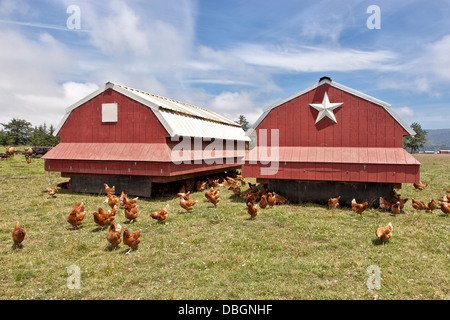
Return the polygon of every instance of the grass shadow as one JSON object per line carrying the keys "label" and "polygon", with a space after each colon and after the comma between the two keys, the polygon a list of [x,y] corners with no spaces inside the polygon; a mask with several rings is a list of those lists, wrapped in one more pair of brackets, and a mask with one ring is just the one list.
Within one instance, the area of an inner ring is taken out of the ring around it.
{"label": "grass shadow", "polygon": [[382,239],[375,238],[377,239],[372,239],[372,242],[374,246],[386,245],[384,244],[389,243],[389,240],[388,240],[384,243],[380,240]]}
{"label": "grass shadow", "polygon": [[116,251],[120,249],[120,246],[117,246],[115,247],[111,245],[109,245],[105,247],[104,251],[111,252]]}

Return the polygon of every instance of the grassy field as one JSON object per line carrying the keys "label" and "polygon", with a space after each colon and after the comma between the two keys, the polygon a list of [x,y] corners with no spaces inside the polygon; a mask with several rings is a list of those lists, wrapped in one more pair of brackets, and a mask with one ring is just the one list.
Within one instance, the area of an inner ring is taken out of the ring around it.
{"label": "grassy field", "polygon": [[[359,217],[348,208],[337,209],[334,217],[326,207],[313,204],[301,204],[278,206],[272,209],[260,209],[256,220],[250,220],[243,199],[235,199],[231,192],[222,187],[221,200],[216,209],[206,201],[203,193],[192,193],[191,199],[200,200],[192,212],[184,212],[175,196],[166,196],[139,200],[140,210],[136,223],[128,224],[121,208],[115,219],[132,232],[141,228],[141,242],[136,250],[126,255],[127,247],[121,244],[118,250],[110,250],[106,237],[107,227],[103,231],[95,224],[91,214],[100,206],[106,209],[105,195],[73,194],[61,189],[54,199],[47,196],[46,187],[68,180],[55,173],[44,172],[42,159],[34,159],[30,165],[26,163],[23,156],[17,154],[14,160],[0,162],[1,199],[0,216],[0,299],[223,299],[227,300],[254,299],[292,300],[303,299],[449,299],[449,281],[450,219],[439,210],[429,213],[415,211],[408,200],[403,214],[395,217],[375,209],[368,209]],[[403,184],[402,197],[413,197],[428,202],[432,197],[439,198],[450,188],[450,155],[416,155],[421,164],[421,181],[430,184],[424,191],[417,191],[410,185]],[[72,230],[66,220],[72,206],[81,199],[86,202],[86,217],[80,230]],[[17,220],[27,232],[22,249],[13,249],[11,234]],[[380,245],[375,235],[376,228],[391,222],[394,227],[392,238],[384,245]],[[377,266],[381,272],[381,288],[368,289],[367,282],[371,275],[367,270],[371,266]],[[150,212],[161,209],[168,202],[172,208],[164,225],[147,216]],[[71,290],[67,284],[71,275],[66,271],[69,266],[79,267],[80,287]]]}

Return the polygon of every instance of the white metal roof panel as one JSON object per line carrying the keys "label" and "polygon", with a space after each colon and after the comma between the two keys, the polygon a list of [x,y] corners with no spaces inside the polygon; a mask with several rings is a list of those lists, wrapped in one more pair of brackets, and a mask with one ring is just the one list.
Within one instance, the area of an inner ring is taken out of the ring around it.
{"label": "white metal roof panel", "polygon": [[245,136],[244,132],[241,127],[228,126],[220,123],[207,121],[202,119],[185,116],[161,110],[159,113],[160,121],[167,127],[172,129],[168,132],[172,137],[179,136],[185,136],[203,138],[211,138],[227,140],[250,141],[249,137]]}

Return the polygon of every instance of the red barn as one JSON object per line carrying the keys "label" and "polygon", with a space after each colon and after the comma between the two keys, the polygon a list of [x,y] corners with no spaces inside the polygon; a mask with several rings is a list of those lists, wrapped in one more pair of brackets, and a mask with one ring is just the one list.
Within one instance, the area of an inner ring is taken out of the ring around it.
{"label": "red barn", "polygon": [[381,195],[390,200],[394,188],[401,188],[401,183],[419,183],[420,163],[402,148],[402,137],[416,134],[392,109],[389,104],[335,82],[324,76],[319,82],[267,108],[247,134],[256,140],[256,147],[248,153],[242,174],[247,177],[256,177],[258,182],[269,183],[269,188],[295,201],[325,202],[331,197],[341,195],[345,203],[350,203],[353,197],[358,201],[366,200],[375,205]]}
{"label": "red barn", "polygon": [[114,185],[116,189],[137,196],[150,197],[153,183],[165,183],[209,175],[240,168],[244,156],[245,144],[250,140],[239,125],[213,112],[173,100],[109,82],[104,86],[68,108],[55,133],[61,140],[60,144],[45,154],[45,170],[60,172],[63,177],[71,177],[71,191],[97,193],[104,191],[103,184]]}

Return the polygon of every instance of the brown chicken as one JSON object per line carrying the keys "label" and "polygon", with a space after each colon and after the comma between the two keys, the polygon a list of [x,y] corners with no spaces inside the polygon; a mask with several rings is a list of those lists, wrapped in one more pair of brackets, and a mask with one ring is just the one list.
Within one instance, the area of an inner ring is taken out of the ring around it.
{"label": "brown chicken", "polygon": [[401,205],[400,201],[396,201],[398,202],[392,204],[391,207],[392,214],[400,214],[401,210]]}
{"label": "brown chicken", "polygon": [[391,209],[392,203],[386,200],[382,197],[379,198],[380,209],[387,211]]}
{"label": "brown chicken", "polygon": [[250,201],[248,201],[247,204],[247,212],[249,213],[251,221],[252,220],[257,216],[257,207]]}
{"label": "brown chicken", "polygon": [[48,196],[55,197],[55,195],[58,191],[57,187],[52,187],[54,188],[48,187],[47,189],[47,193],[50,195]]}
{"label": "brown chicken", "polygon": [[72,211],[69,215],[67,219],[67,222],[71,224],[73,227],[73,229],[78,229],[78,228],[82,223],[85,216],[85,202],[81,201],[79,202],[73,206]]}
{"label": "brown chicken", "polygon": [[406,198],[403,198],[405,199],[401,199],[397,200],[400,202],[400,210],[403,210],[405,203],[410,199]]}
{"label": "brown chicken", "polygon": [[137,218],[138,214],[138,207],[140,206],[136,205],[124,204],[124,209],[125,217],[131,222],[135,222]]}
{"label": "brown chicken", "polygon": [[195,189],[197,192],[202,191],[204,190],[206,186],[206,182],[204,181],[199,180],[196,182]]}
{"label": "brown chicken", "polygon": [[247,183],[245,179],[245,177],[244,179],[241,175],[237,175],[236,178],[237,180],[241,182],[241,185],[245,185]]}
{"label": "brown chicken", "polygon": [[450,213],[450,203],[447,203],[443,202],[440,204],[440,208],[443,213],[448,214]]}
{"label": "brown chicken", "polygon": [[121,236],[121,231],[122,229],[120,224],[115,225],[114,222],[111,222],[110,227],[107,234],[107,239],[113,248],[117,248],[121,242],[122,241]]}
{"label": "brown chicken", "polygon": [[411,199],[412,201],[412,205],[414,209],[419,210],[427,210],[427,206],[423,201],[417,200],[413,198]]}
{"label": "brown chicken", "polygon": [[339,208],[339,201],[341,197],[341,196],[336,197],[338,198],[330,198],[328,201],[328,203],[329,209],[333,211],[333,214],[338,206]]}
{"label": "brown chicken", "polygon": [[181,193],[177,193],[178,198],[179,197],[183,197],[184,200],[189,200],[190,196],[190,192],[179,192]]}
{"label": "brown chicken", "polygon": [[14,159],[15,152],[15,148],[13,147],[7,146],[5,147],[6,151],[6,159],[10,158],[12,156]]}
{"label": "brown chicken", "polygon": [[406,198],[402,199],[400,194],[398,194],[394,191],[395,192],[393,196],[392,195],[391,203],[396,203],[397,201],[400,202],[400,210],[403,210],[405,204],[409,199],[410,198]]}
{"label": "brown chicken", "polygon": [[268,195],[264,194],[261,197],[261,198],[259,202],[259,206],[260,208],[265,209],[267,206],[268,205],[267,196]]}
{"label": "brown chicken", "polygon": [[116,215],[117,209],[117,205],[115,205],[114,208],[113,208],[109,210],[110,214],[113,218],[112,217],[111,221],[114,220],[114,219]]}
{"label": "brown chicken", "polygon": [[110,194],[114,195],[115,193],[115,186],[111,187],[110,187],[105,183],[104,182],[104,187],[106,194]]}
{"label": "brown chicken", "polygon": [[224,179],[223,178],[221,183],[219,183],[220,188],[221,187],[225,187],[229,186],[229,184],[227,180]]}
{"label": "brown chicken", "polygon": [[22,243],[25,237],[26,233],[24,229],[20,227],[20,225],[18,221],[17,222],[12,234],[14,245],[13,243],[13,248],[20,247],[18,248],[22,248],[23,247]]}
{"label": "brown chicken", "polygon": [[267,198],[269,207],[272,207],[276,205],[276,196],[275,198],[271,192],[270,193],[269,191],[268,196]]}
{"label": "brown chicken", "polygon": [[185,200],[181,195],[180,197],[180,206],[186,210],[189,211],[193,209],[195,204],[198,203],[198,200]]}
{"label": "brown chicken", "polygon": [[263,187],[262,194],[266,194],[267,195],[269,191],[268,186],[269,185],[265,183],[264,185],[263,183]]}
{"label": "brown chicken", "polygon": [[124,207],[125,204],[127,204],[131,207],[132,207],[136,206],[137,202],[137,201],[139,198],[137,197],[133,199],[128,199],[127,194],[126,194],[122,191],[120,198],[119,197],[119,202],[122,207]]}
{"label": "brown chicken", "polygon": [[78,209],[79,207],[83,207],[83,209],[84,211],[85,203],[84,201],[80,201],[78,202],[73,206],[72,211],[74,211]]}
{"label": "brown chicken", "polygon": [[274,192],[273,193],[273,194],[276,200],[276,204],[278,205],[279,204],[288,204],[290,203],[289,200],[288,200],[284,197]]}
{"label": "brown chicken", "polygon": [[148,215],[154,219],[159,220],[157,221],[162,222],[166,219],[169,209],[169,204],[167,204],[163,209],[156,211],[153,212]]}
{"label": "brown chicken", "polygon": [[217,188],[219,183],[219,180],[217,179],[213,179],[207,178],[208,183],[210,187],[215,188]]}
{"label": "brown chicken", "polygon": [[217,187],[216,189],[212,188],[210,190],[206,191],[204,195],[205,195],[205,197],[209,202],[209,199],[210,197],[214,197],[218,195],[219,193],[220,195],[220,191]]}
{"label": "brown chicken", "polygon": [[428,185],[429,184],[425,184],[419,183],[418,184],[414,183],[413,185],[415,189],[421,190],[425,189]]}
{"label": "brown chicken", "polygon": [[138,230],[130,234],[127,228],[125,226],[124,228],[123,239],[123,243],[128,246],[130,247],[130,248],[127,253],[128,254],[139,244],[141,240],[140,239],[141,230]]}
{"label": "brown chicken", "polygon": [[95,223],[99,225],[102,229],[103,231],[103,227],[114,220],[116,216],[111,213],[111,210],[107,211],[99,207],[97,212],[93,212],[94,219]]}
{"label": "brown chicken", "polygon": [[228,190],[232,190],[232,191],[236,197],[239,197],[241,194],[241,190],[238,184],[237,183],[233,183],[235,184],[230,185],[228,189]]}
{"label": "brown chicken", "polygon": [[70,189],[70,186],[71,182],[69,181],[65,181],[67,182],[62,182],[58,184],[57,183],[57,187],[61,188],[62,189]]}
{"label": "brown chicken", "polygon": [[363,202],[365,203],[360,204],[356,202],[356,199],[353,199],[351,203],[352,207],[352,210],[357,213],[357,214],[362,215],[362,211],[363,213],[366,209],[368,205],[368,202]]}
{"label": "brown chicken", "polygon": [[108,203],[108,205],[112,208],[117,205],[119,204],[119,198],[116,196],[112,194],[107,194],[107,199],[105,199],[104,203]]}
{"label": "brown chicken", "polygon": [[220,201],[220,192],[218,188],[217,189],[213,189],[213,190],[209,192],[205,192],[205,196],[209,202],[210,202],[216,207],[218,202]]}
{"label": "brown chicken", "polygon": [[427,205],[427,209],[428,211],[432,211],[436,209],[437,207],[437,205],[434,199],[431,199],[429,203]]}
{"label": "brown chicken", "polygon": [[393,227],[391,223],[390,223],[386,226],[377,228],[376,233],[375,233],[378,239],[384,244],[387,240],[391,238],[392,234]]}

